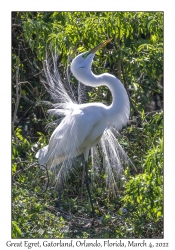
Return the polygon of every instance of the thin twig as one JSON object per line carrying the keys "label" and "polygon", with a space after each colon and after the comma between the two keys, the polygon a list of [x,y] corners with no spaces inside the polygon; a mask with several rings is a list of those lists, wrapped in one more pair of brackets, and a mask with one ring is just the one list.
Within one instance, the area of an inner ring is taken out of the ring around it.
{"label": "thin twig", "polygon": [[148,86],[146,86],[142,84],[139,82],[139,85],[152,91],[158,94],[160,94],[160,92],[159,91],[152,88]]}
{"label": "thin twig", "polygon": [[125,87],[127,93],[131,104],[133,108],[137,115],[141,115],[139,111],[138,111],[136,107],[132,101],[132,99],[131,99],[127,89],[128,89],[126,85],[127,85],[126,82],[127,82],[126,77],[126,75],[124,69],[123,63],[121,60],[121,64],[123,75],[123,83]]}
{"label": "thin twig", "polygon": [[16,125],[16,129],[18,127],[20,123],[23,119],[24,117],[29,111],[33,106],[30,106],[30,107],[22,116]]}
{"label": "thin twig", "polygon": [[[49,175],[48,171],[47,166],[42,165],[36,162],[33,163],[26,168],[24,169],[19,170],[14,174],[13,178],[14,178],[19,174],[22,172],[24,172],[28,170],[30,168],[36,165],[39,165],[37,166],[42,167],[46,170],[47,178],[46,188],[44,189],[42,193],[37,193],[40,195],[47,191],[49,185],[50,179],[49,180]],[[26,163],[26,161],[20,161],[22,162],[18,162],[21,163]]]}
{"label": "thin twig", "polygon": [[18,64],[16,68],[16,99],[14,112],[13,116],[12,127],[12,131],[15,137],[15,141],[16,139],[15,133],[14,131],[14,127],[17,119],[16,118],[19,105],[21,94],[21,85],[19,85],[19,69],[20,53],[20,46],[19,44],[18,57]]}

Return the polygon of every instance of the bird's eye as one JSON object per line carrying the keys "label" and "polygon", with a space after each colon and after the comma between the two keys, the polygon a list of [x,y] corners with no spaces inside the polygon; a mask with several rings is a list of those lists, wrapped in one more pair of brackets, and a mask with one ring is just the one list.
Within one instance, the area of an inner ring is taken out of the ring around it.
{"label": "bird's eye", "polygon": [[90,51],[87,52],[81,56],[85,59],[88,55],[89,55]]}

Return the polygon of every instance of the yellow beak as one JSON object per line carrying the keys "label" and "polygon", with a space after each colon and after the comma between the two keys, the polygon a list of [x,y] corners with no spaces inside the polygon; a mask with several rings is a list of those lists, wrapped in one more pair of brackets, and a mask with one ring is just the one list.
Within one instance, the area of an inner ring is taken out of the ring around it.
{"label": "yellow beak", "polygon": [[97,46],[89,51],[89,54],[95,53],[96,51],[105,46],[107,45],[105,44],[109,44],[107,43],[111,42],[112,38],[109,38],[109,39],[102,43]]}

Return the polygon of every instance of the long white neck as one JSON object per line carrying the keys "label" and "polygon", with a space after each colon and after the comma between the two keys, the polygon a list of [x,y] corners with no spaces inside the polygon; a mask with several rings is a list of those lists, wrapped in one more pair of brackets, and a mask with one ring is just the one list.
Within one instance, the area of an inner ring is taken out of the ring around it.
{"label": "long white neck", "polygon": [[105,108],[107,110],[106,114],[108,117],[108,126],[112,126],[116,127],[117,130],[121,130],[123,126],[125,126],[129,118],[130,112],[130,105],[128,96],[126,91],[123,85],[120,81],[119,79],[112,75],[107,73],[102,74],[97,76],[93,74],[90,70],[86,70],[88,71],[83,71],[82,74],[79,74],[75,76],[76,78],[84,84],[93,87],[105,85],[109,88],[112,94],[113,100],[111,105]]}
{"label": "long white neck", "polygon": [[123,126],[125,126],[126,125],[129,118],[130,112],[130,105],[128,96],[126,91],[123,85],[120,81],[119,79],[112,75],[108,74],[103,74],[99,77],[101,78],[102,76],[103,81],[105,84],[110,90],[112,94],[112,98],[113,98],[111,105],[108,108],[108,112],[111,119],[110,118],[111,125],[116,127],[119,130],[121,130]]}

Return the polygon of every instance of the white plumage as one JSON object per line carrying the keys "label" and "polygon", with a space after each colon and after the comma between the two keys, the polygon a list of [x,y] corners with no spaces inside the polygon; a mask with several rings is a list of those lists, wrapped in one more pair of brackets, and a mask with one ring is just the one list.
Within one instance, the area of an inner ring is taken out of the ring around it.
{"label": "white plumage", "polygon": [[[113,100],[110,106],[107,106],[101,103],[94,103],[78,104],[73,101],[67,92],[61,81],[56,65],[56,61],[54,58],[54,71],[53,76],[50,72],[49,64],[46,64],[45,71],[47,78],[47,89],[57,103],[54,109],[52,109],[48,112],[57,116],[65,116],[53,132],[50,138],[49,144],[38,151],[36,155],[40,164],[45,165],[53,170],[56,165],[60,165],[57,177],[58,181],[59,181],[68,174],[72,167],[72,162],[75,157],[81,154],[84,155],[85,162],[87,163],[90,149],[93,162],[93,168],[98,167],[98,150],[102,150],[104,159],[103,162],[106,168],[107,182],[108,188],[115,192],[115,185],[116,177],[121,172],[122,166],[121,161],[128,161],[129,159],[114,135],[126,125],[129,118],[130,110],[129,98],[123,84],[113,75],[105,73],[97,76],[92,73],[91,69],[91,65],[96,51],[110,41],[112,40],[110,39],[90,51],[78,55],[71,63],[71,70],[76,79],[85,85],[93,87],[96,87],[104,85],[108,87],[112,94]],[[99,144],[99,149],[95,148],[97,143]]]}

